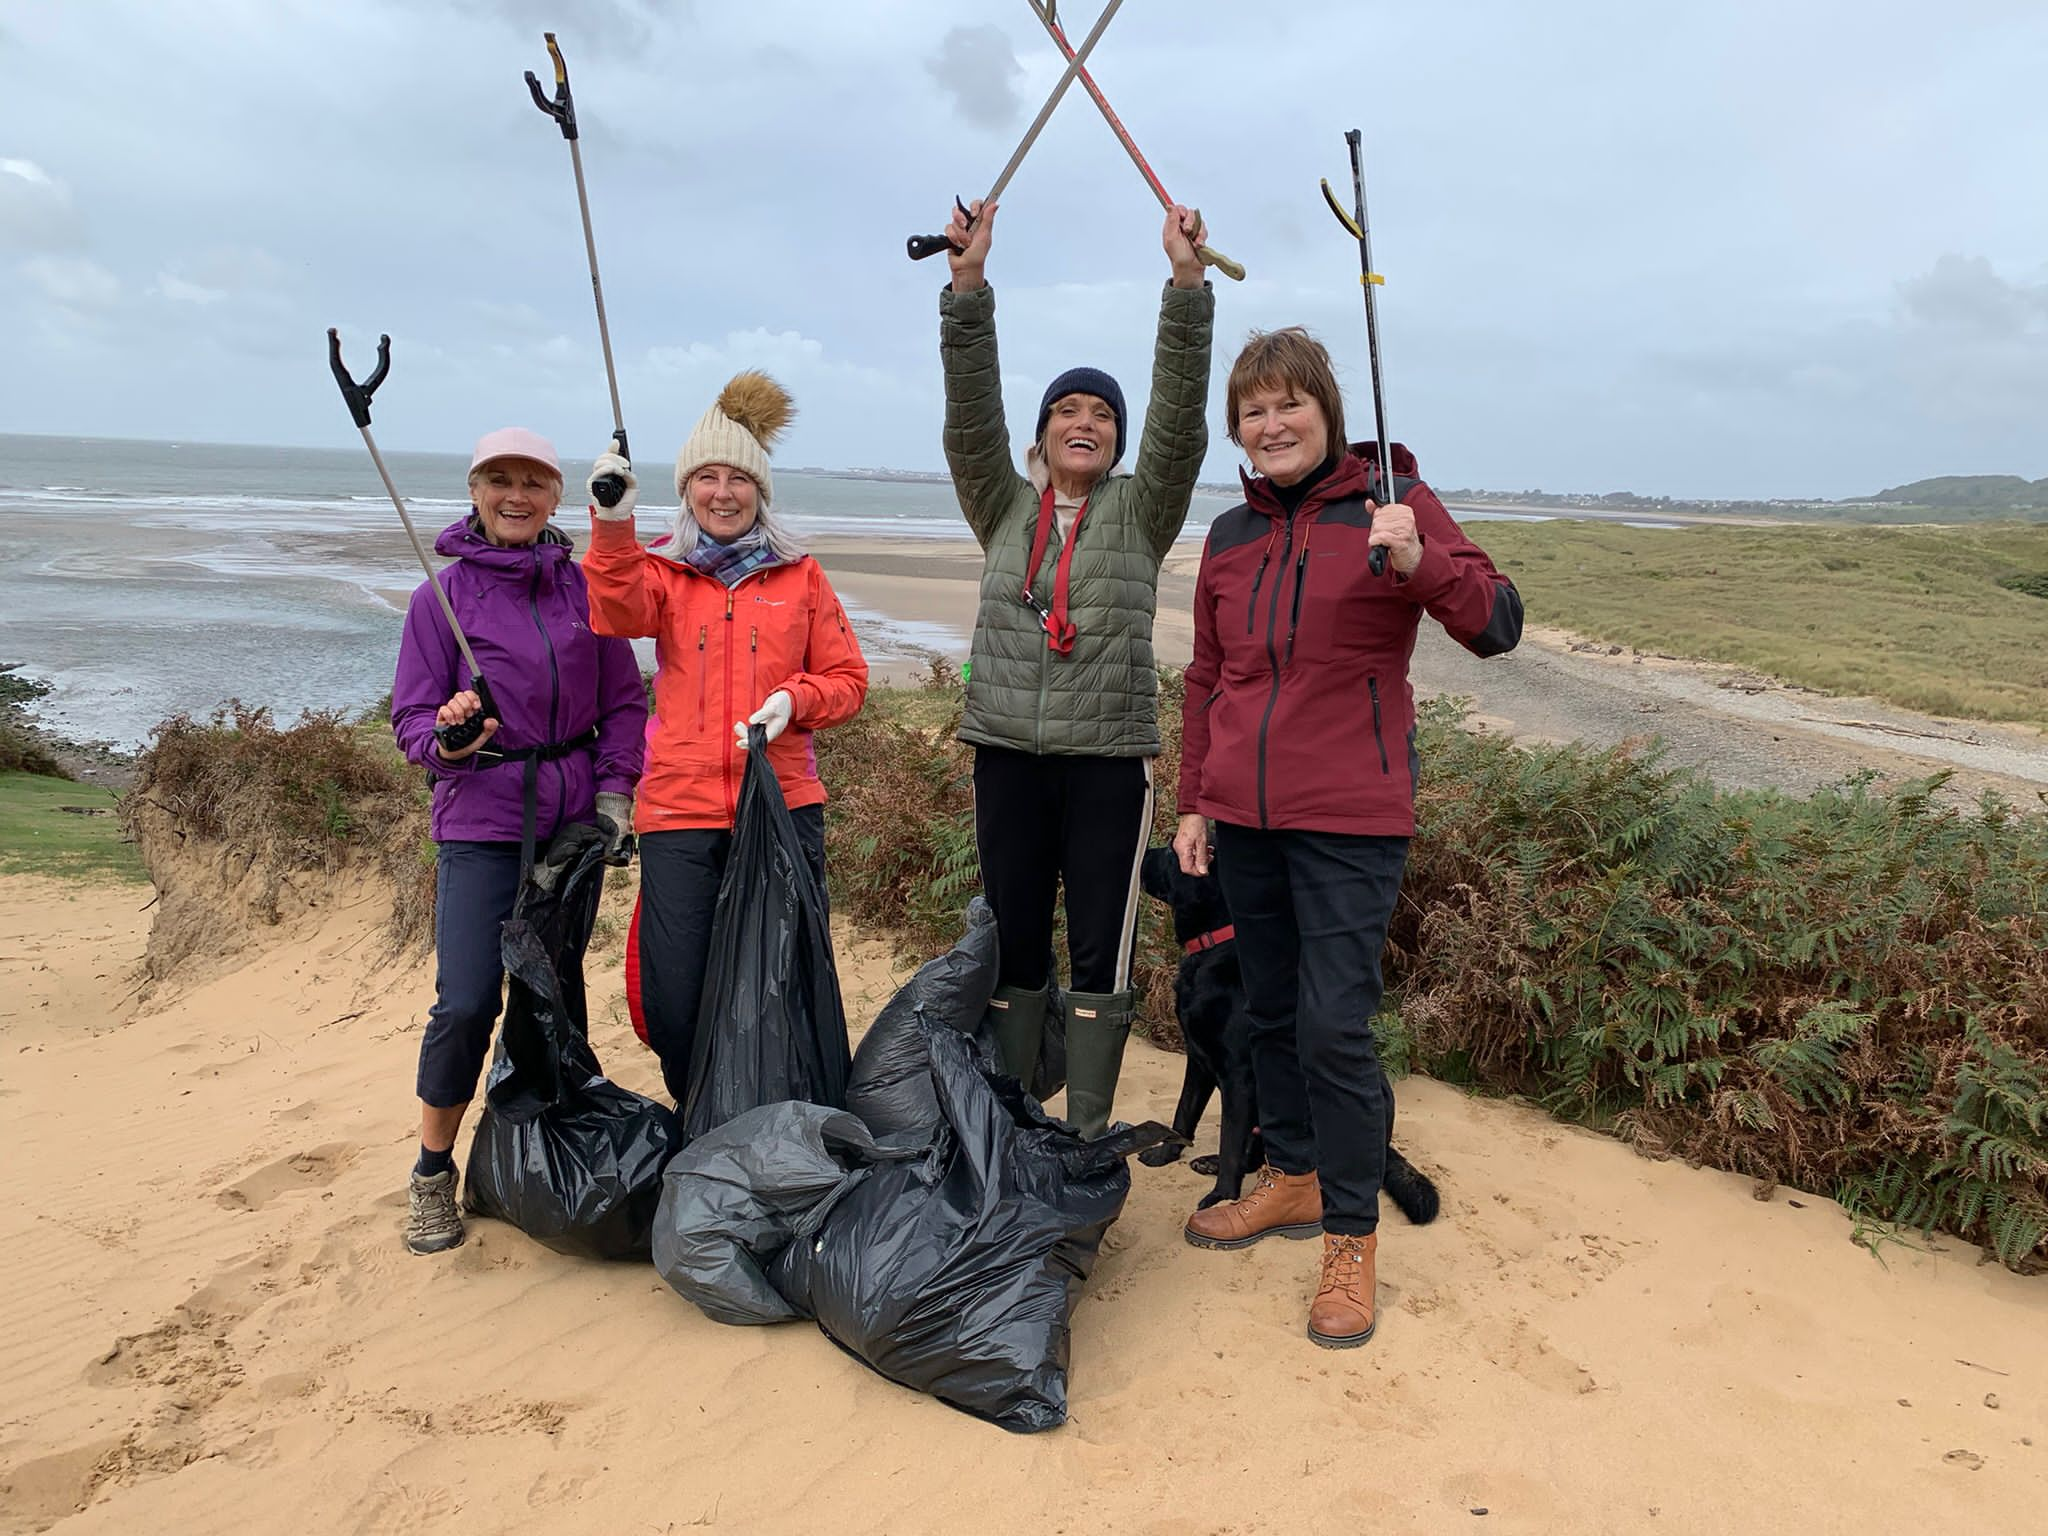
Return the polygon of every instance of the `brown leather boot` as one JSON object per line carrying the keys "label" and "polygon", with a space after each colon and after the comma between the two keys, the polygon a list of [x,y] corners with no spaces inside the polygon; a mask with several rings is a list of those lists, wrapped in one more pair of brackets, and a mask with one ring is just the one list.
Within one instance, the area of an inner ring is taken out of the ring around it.
{"label": "brown leather boot", "polygon": [[1376,1330],[1376,1259],[1377,1233],[1364,1235],[1325,1234],[1320,1283],[1310,1309],[1307,1332],[1311,1341],[1324,1348],[1349,1348],[1365,1344]]}
{"label": "brown leather boot", "polygon": [[1268,1165],[1260,1171],[1254,1190],[1238,1200],[1196,1211],[1184,1225],[1184,1238],[1193,1246],[1215,1249],[1242,1249],[1272,1234],[1305,1239],[1321,1232],[1322,1206],[1318,1176],[1313,1172],[1297,1175],[1280,1174]]}

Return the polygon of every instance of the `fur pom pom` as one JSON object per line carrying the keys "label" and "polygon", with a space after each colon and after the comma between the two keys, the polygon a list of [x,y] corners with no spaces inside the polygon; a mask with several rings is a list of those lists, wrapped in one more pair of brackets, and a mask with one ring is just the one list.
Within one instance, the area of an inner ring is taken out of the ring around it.
{"label": "fur pom pom", "polygon": [[724,388],[717,401],[718,409],[752,435],[765,449],[769,449],[794,415],[793,401],[787,391],[764,372],[750,370],[736,375]]}

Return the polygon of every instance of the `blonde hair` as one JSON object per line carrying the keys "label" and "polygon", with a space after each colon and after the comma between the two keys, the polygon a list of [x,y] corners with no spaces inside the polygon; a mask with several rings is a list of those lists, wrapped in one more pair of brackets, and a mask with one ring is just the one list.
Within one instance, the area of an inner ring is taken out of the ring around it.
{"label": "blonde hair", "polygon": [[1227,433],[1233,444],[1243,446],[1239,431],[1239,414],[1244,397],[1256,390],[1280,386],[1311,398],[1320,406],[1330,435],[1329,451],[1341,454],[1347,446],[1342,399],[1330,357],[1325,347],[1301,326],[1290,326],[1275,331],[1252,331],[1229,372],[1226,397]]}

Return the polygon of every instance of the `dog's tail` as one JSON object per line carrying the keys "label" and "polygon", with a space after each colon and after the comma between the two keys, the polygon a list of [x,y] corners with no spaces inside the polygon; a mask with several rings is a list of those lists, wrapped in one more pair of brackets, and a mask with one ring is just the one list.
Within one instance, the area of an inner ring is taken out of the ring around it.
{"label": "dog's tail", "polygon": [[1428,1224],[1436,1218],[1440,1209],[1440,1194],[1434,1183],[1411,1163],[1391,1144],[1387,1149],[1383,1190],[1412,1224]]}

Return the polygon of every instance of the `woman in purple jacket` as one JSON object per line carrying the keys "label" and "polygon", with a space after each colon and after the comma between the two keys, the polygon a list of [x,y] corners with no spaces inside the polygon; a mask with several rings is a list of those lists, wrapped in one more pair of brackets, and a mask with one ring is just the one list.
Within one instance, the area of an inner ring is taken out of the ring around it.
{"label": "woman in purple jacket", "polygon": [[[437,989],[420,1052],[421,1150],[411,1178],[406,1244],[415,1254],[443,1252],[463,1242],[452,1150],[464,1112],[474,1095],[502,1000],[499,934],[519,891],[524,833],[542,844],[567,823],[595,823],[615,853],[632,824],[631,800],[642,766],[647,706],[631,644],[594,635],[589,626],[587,588],[569,539],[550,525],[564,486],[553,445],[532,432],[508,427],[479,439],[468,478],[473,511],[438,535],[436,551],[453,560],[440,579],[503,716],[486,720],[475,742],[444,751],[434,729],[468,720],[482,707],[445,617],[427,584],[415,590],[408,608],[392,696],[393,735],[408,760],[427,769],[433,781],[431,832],[437,847],[436,913]],[[581,942],[564,963],[581,967]]]}

